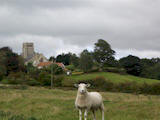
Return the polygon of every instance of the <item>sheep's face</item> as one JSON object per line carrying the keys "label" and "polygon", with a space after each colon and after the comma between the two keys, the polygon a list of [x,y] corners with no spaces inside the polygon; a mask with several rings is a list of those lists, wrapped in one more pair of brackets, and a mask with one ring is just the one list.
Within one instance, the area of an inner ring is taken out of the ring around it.
{"label": "sheep's face", "polygon": [[79,83],[81,84],[76,85],[78,84],[75,84],[76,87],[78,87],[78,91],[82,94],[85,94],[87,91],[87,87],[91,86],[90,85],[90,84]]}

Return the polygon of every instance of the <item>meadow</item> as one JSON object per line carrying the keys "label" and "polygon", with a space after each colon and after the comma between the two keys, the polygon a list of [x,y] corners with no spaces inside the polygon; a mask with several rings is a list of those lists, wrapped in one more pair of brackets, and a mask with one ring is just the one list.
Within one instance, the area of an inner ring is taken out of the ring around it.
{"label": "meadow", "polygon": [[136,82],[140,84],[145,83],[149,84],[156,83],[160,83],[160,81],[155,79],[150,79],[138,77],[126,74],[127,75],[116,74],[118,73],[104,72],[97,72],[93,73],[82,74],[76,75],[72,75],[66,78],[71,79],[75,81],[84,80],[88,80],[96,78],[98,76],[102,76],[108,80],[110,80],[110,81],[115,83],[130,82]]}
{"label": "meadow", "polygon": [[[27,87],[27,89],[9,89],[11,88],[4,89],[0,88],[0,120],[78,120],[78,111],[75,109],[74,104],[75,99],[77,91],[77,90],[50,89],[42,87]],[[101,92],[101,93],[103,97],[105,108],[105,120],[160,120],[160,96],[146,95],[148,96],[122,93]],[[96,116],[98,120],[100,120],[101,117],[100,112],[97,112]],[[89,113],[88,118],[88,120],[92,120],[92,115],[93,114]]]}

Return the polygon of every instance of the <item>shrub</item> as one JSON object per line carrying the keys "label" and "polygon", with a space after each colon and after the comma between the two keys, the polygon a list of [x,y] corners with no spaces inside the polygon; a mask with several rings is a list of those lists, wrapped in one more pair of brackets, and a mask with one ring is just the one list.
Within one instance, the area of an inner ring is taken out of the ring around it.
{"label": "shrub", "polygon": [[160,93],[160,83],[155,83],[157,84],[152,84],[152,94],[159,95]]}
{"label": "shrub", "polygon": [[[88,84],[87,83],[91,84],[91,89],[96,89],[102,91],[107,91],[118,92],[129,93],[144,94],[148,94],[159,95],[160,93],[160,83],[150,84],[145,84],[147,83],[141,84],[139,84],[135,82],[131,82],[115,83],[108,80],[103,77],[99,76],[97,76],[97,77],[91,80],[92,79],[88,80],[81,80],[76,82],[76,83],[80,84],[78,83],[84,83]],[[73,86],[73,85],[75,82],[74,80],[67,80],[63,83],[65,83],[64,86],[67,84],[69,86]]]}
{"label": "shrub", "polygon": [[64,73],[63,69],[61,67],[57,67],[54,72],[56,74],[54,75],[59,75]]}
{"label": "shrub", "polygon": [[76,70],[75,69],[74,65],[69,65],[65,67],[67,68],[67,69],[72,71]]}
{"label": "shrub", "polygon": [[62,74],[64,73],[63,69],[56,64],[54,64],[49,67],[48,68],[51,72],[52,70],[50,69],[53,69],[53,74],[57,75]]}
{"label": "shrub", "polygon": [[1,83],[6,84],[24,84],[25,82],[23,79],[19,78],[6,77],[6,78],[1,81]]}
{"label": "shrub", "polygon": [[89,72],[99,72],[99,68],[97,66],[96,68],[92,68]]}
{"label": "shrub", "polygon": [[121,68],[111,67],[105,67],[104,66],[103,71],[108,72],[118,73],[121,74],[126,74],[126,73],[125,69]]}
{"label": "shrub", "polygon": [[51,81],[51,77],[50,74],[44,71],[43,71],[39,74],[38,81],[41,85],[49,86]]}
{"label": "shrub", "polygon": [[104,89],[106,85],[106,79],[102,76],[98,76],[94,79],[93,80],[93,86],[96,88],[100,89]]}
{"label": "shrub", "polygon": [[141,85],[140,88],[140,93],[145,94],[143,93],[147,94],[150,94],[152,90],[152,87],[150,86],[153,86],[146,83],[145,83]]}
{"label": "shrub", "polygon": [[21,72],[13,73],[15,72],[11,73],[1,81],[3,84],[26,84],[25,75],[25,73]]}
{"label": "shrub", "polygon": [[160,83],[156,83],[149,85],[145,83],[140,87],[140,89],[141,93],[145,94],[149,94],[158,95],[160,94]]}
{"label": "shrub", "polygon": [[4,77],[1,73],[0,75],[0,81],[3,80],[3,76]]}
{"label": "shrub", "polygon": [[62,85],[62,81],[64,80],[64,76],[55,76],[53,81],[53,85],[56,87],[61,87]]}
{"label": "shrub", "polygon": [[115,88],[118,92],[131,93],[138,93],[140,88],[139,85],[135,82],[127,82],[123,83],[120,83],[115,86]]}
{"label": "shrub", "polygon": [[34,79],[31,78],[27,81],[27,85],[34,86],[40,85],[40,82],[39,82]]}

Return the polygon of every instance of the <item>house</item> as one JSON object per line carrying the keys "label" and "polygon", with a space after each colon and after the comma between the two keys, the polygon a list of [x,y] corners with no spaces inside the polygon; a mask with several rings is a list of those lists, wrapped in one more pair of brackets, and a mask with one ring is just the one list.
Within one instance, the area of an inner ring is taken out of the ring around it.
{"label": "house", "polygon": [[25,61],[25,65],[29,64],[27,63],[32,63],[32,64],[35,68],[39,63],[44,62],[48,62],[48,59],[42,54],[37,53],[33,55],[26,58]]}
{"label": "house", "polygon": [[58,63],[54,62],[54,63],[50,61],[46,61],[48,62],[41,62],[37,65],[38,69],[42,69],[43,67],[47,67],[51,65],[52,64],[56,64],[64,70],[66,71],[68,69],[66,69],[64,64],[62,63]]}
{"label": "house", "polygon": [[50,65],[54,63],[51,62],[50,61],[46,62],[41,62],[37,65],[38,69],[42,69],[42,68],[50,66]]}

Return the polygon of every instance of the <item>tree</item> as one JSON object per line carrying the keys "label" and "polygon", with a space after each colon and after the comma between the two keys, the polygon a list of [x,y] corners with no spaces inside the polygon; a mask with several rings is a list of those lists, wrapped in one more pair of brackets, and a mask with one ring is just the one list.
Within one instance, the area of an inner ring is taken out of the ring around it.
{"label": "tree", "polygon": [[124,67],[127,73],[132,75],[139,76],[141,74],[142,70],[142,68],[140,58],[139,58],[135,56],[129,55],[129,56],[121,58],[119,61],[121,66]]}
{"label": "tree", "polygon": [[56,60],[57,59],[53,56],[52,55],[49,59],[49,61],[55,62]]}
{"label": "tree", "polygon": [[148,78],[159,79],[160,79],[160,58],[154,58],[150,59],[144,58],[145,59],[141,59],[142,71],[140,75],[140,76]]}
{"label": "tree", "polygon": [[5,64],[5,58],[6,60],[5,55],[5,53],[4,52],[0,52],[0,59],[1,57],[0,62],[0,80],[2,80],[4,76],[5,76],[7,72]]}
{"label": "tree", "polygon": [[93,59],[91,53],[88,52],[88,50],[83,50],[83,51],[80,55],[80,68],[85,72],[87,72],[92,69],[93,65]]}
{"label": "tree", "polygon": [[2,47],[4,48],[0,48],[0,56],[4,56],[2,57],[1,58],[0,63],[0,67],[4,68],[6,70],[5,72],[6,74],[4,75],[8,75],[11,71],[12,72],[24,71],[24,63],[23,58],[16,53],[15,53],[8,47]]}
{"label": "tree", "polygon": [[110,44],[105,41],[106,40],[100,39],[99,39],[97,43],[95,43],[94,51],[93,56],[94,54],[94,58],[102,67],[104,64],[108,64],[112,62],[109,61],[112,60],[114,58],[115,52],[116,51],[112,50]]}
{"label": "tree", "polygon": [[71,52],[70,57],[70,64],[73,64],[75,66],[73,67],[78,67],[79,65],[79,58],[76,54],[72,54]]}
{"label": "tree", "polygon": [[61,62],[65,65],[69,65],[70,63],[70,54],[69,53],[67,54],[61,53],[63,54],[58,55],[56,58],[56,62]]}

